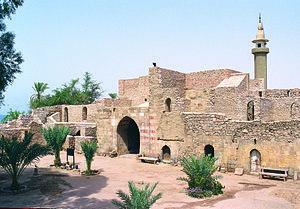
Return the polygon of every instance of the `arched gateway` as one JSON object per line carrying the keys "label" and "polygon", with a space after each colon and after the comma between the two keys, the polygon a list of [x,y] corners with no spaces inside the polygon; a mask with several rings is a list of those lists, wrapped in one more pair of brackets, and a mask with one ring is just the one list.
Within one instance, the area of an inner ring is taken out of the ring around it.
{"label": "arched gateway", "polygon": [[131,118],[126,116],[119,123],[117,129],[117,150],[119,154],[139,154],[140,148],[140,135],[138,127],[135,121]]}

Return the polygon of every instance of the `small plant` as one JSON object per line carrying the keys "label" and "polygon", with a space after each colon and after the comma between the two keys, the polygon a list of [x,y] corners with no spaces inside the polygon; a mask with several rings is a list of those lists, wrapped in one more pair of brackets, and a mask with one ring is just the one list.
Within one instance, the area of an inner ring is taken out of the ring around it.
{"label": "small plant", "polygon": [[82,142],[81,143],[82,152],[83,150],[85,158],[86,159],[87,169],[85,173],[92,173],[93,171],[91,169],[91,163],[95,154],[96,151],[98,147],[97,145],[97,141],[95,140],[94,140],[91,142],[87,140],[86,140]]}
{"label": "small plant", "polygon": [[120,209],[149,209],[156,201],[162,197],[162,193],[158,193],[157,195],[151,196],[152,193],[156,187],[158,183],[157,181],[149,190],[149,184],[146,184],[145,188],[143,189],[138,189],[132,181],[129,181],[128,184],[130,192],[130,196],[124,193],[120,190],[117,193],[122,200],[123,202],[115,200],[112,200],[112,203]]}
{"label": "small plant", "polygon": [[209,197],[213,195],[223,194],[222,189],[224,189],[220,182],[216,181],[223,176],[212,176],[216,170],[217,170],[218,166],[214,166],[214,164],[217,159],[209,155],[205,157],[203,154],[197,159],[193,156],[190,157],[190,160],[184,157],[181,161],[183,167],[182,171],[187,174],[188,177],[181,177],[176,180],[182,180],[188,182],[189,189],[188,190],[188,195],[200,198]]}
{"label": "small plant", "polygon": [[45,139],[47,143],[54,152],[55,156],[54,165],[56,166],[60,166],[61,164],[60,156],[60,152],[68,134],[70,130],[70,129],[67,125],[67,127],[62,126],[60,127],[56,125],[52,128],[50,127],[49,126],[47,130],[46,128],[41,129],[42,134]]}
{"label": "small plant", "polygon": [[0,166],[8,173],[12,180],[12,183],[9,190],[18,190],[20,187],[18,181],[20,177],[28,165],[32,163],[33,161],[37,160],[41,157],[52,153],[50,148],[46,146],[38,145],[40,144],[31,144],[31,140],[33,135],[32,133],[26,133],[23,140],[19,141],[17,137],[13,136],[11,140],[3,136],[2,137],[0,143]]}
{"label": "small plant", "polygon": [[196,198],[200,198],[209,197],[213,195],[213,193],[211,191],[207,190],[203,190],[199,187],[195,187],[197,188],[192,188],[188,189],[188,195]]}

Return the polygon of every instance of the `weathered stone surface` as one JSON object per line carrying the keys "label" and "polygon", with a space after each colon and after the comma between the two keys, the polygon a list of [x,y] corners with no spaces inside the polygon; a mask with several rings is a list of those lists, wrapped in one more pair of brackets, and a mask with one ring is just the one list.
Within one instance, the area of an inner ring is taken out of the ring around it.
{"label": "weathered stone surface", "polygon": [[[36,133],[34,141],[45,143],[39,130],[41,127],[58,125],[71,127],[70,136],[64,146],[66,148],[71,147],[80,152],[80,141],[87,139],[97,139],[99,148],[97,152],[104,154],[115,150],[120,154],[127,154],[133,145],[136,150],[135,154],[141,153],[160,154],[160,156],[168,156],[171,162],[178,162],[181,157],[194,155],[198,157],[202,154],[212,154],[218,158],[216,164],[221,166],[225,171],[234,172],[236,168],[241,168],[246,173],[252,172],[260,166],[283,167],[289,168],[289,173],[300,172],[300,89],[261,89],[263,83],[259,79],[251,80],[249,74],[227,69],[215,70],[191,73],[183,73],[158,67],[149,68],[149,75],[134,79],[120,80],[119,85],[119,99],[104,98],[89,105],[67,105],[39,108],[33,111],[33,115],[20,118],[0,127],[0,134],[8,136],[16,135],[21,138],[27,130]],[[250,102],[254,105],[252,118],[255,120],[248,121],[249,107]],[[132,138],[138,137],[139,141],[135,141],[139,146],[132,144]],[[132,128],[135,123],[136,129]]]}
{"label": "weathered stone surface", "polygon": [[240,168],[235,168],[235,172],[234,173],[235,175],[239,175],[240,176],[244,174],[244,169]]}

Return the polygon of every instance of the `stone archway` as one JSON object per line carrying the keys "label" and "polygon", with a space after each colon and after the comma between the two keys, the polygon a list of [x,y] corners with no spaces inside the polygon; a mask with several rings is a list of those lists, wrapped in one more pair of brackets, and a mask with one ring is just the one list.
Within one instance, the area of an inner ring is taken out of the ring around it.
{"label": "stone archway", "polygon": [[171,152],[170,148],[166,145],[162,148],[162,160],[165,161],[170,161],[171,159]]}
{"label": "stone archway", "polygon": [[204,149],[205,155],[206,156],[208,156],[210,153],[211,157],[214,157],[214,147],[211,145],[206,145]]}
{"label": "stone archway", "polygon": [[117,129],[117,150],[119,154],[139,154],[140,148],[140,135],[138,127],[135,121],[131,118],[126,116],[119,123]]}
{"label": "stone archway", "polygon": [[261,164],[261,155],[259,151],[255,149],[253,149],[252,151],[251,149],[250,156],[250,173],[255,173],[255,174],[260,172]]}

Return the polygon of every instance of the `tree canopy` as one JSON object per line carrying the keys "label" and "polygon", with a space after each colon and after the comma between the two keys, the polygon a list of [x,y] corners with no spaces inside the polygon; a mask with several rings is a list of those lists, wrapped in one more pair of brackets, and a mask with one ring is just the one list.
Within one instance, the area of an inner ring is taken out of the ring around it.
{"label": "tree canopy", "polygon": [[11,121],[18,118],[19,116],[19,115],[23,114],[22,115],[26,113],[23,111],[21,112],[17,110],[12,111],[12,109],[10,109],[9,113],[8,111],[5,117],[1,120],[1,123],[5,124],[7,121]]}
{"label": "tree canopy", "polygon": [[73,79],[68,83],[62,85],[62,87],[54,89],[52,95],[50,94],[43,96],[41,95],[40,99],[33,97],[30,102],[30,107],[33,109],[38,107],[58,105],[76,105],[89,104],[93,103],[97,99],[99,99],[103,92],[101,87],[101,83],[99,83],[92,79],[92,74],[86,71],[83,76],[83,82],[80,89],[78,86],[80,82],[79,78]]}
{"label": "tree canopy", "polygon": [[14,48],[14,41],[15,35],[11,32],[6,32],[6,26],[4,20],[11,17],[11,14],[14,14],[17,8],[23,4],[24,0],[0,0],[0,104],[2,104],[4,99],[4,93],[7,87],[14,81],[16,73],[21,73],[21,69],[20,65],[23,63],[23,59],[21,53],[16,51]]}

